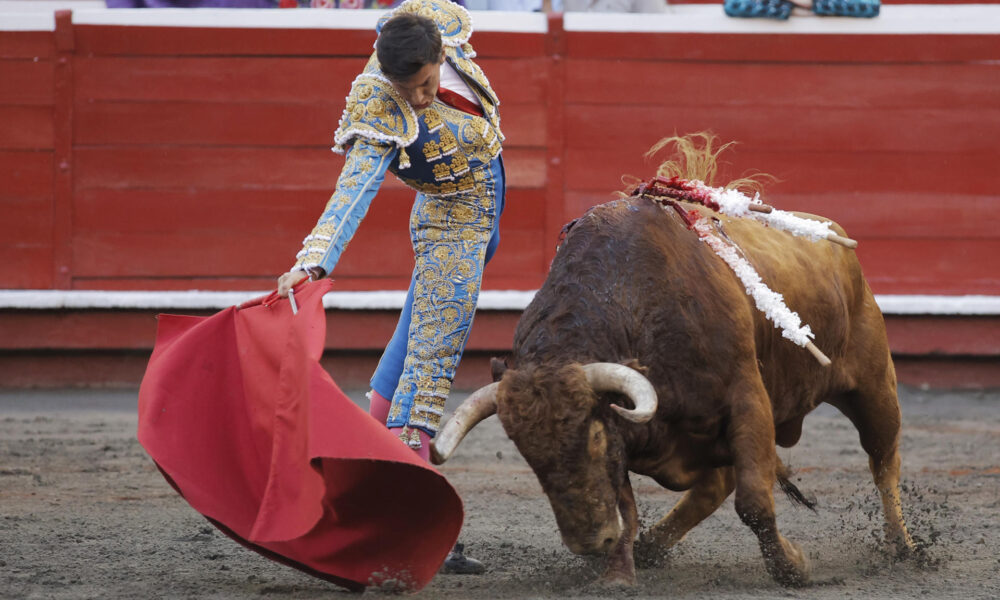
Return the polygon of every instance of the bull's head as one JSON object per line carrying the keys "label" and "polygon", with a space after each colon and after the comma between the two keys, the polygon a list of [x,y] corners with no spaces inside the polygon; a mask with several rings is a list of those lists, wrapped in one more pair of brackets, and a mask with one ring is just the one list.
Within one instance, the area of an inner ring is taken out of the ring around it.
{"label": "bull's head", "polygon": [[[466,433],[482,419],[497,413],[505,430],[535,473],[551,503],[564,542],[571,551],[578,554],[607,553],[620,538],[623,528],[618,496],[626,477],[623,441],[619,432],[620,418],[635,422],[647,422],[656,411],[657,401],[652,385],[636,370],[617,363],[594,363],[586,365],[572,364],[557,368],[522,368],[505,371],[501,380],[477,391],[467,399],[437,436],[432,447],[432,460],[439,465],[450,456]],[[601,392],[614,392],[631,399],[635,409],[601,401]]]}

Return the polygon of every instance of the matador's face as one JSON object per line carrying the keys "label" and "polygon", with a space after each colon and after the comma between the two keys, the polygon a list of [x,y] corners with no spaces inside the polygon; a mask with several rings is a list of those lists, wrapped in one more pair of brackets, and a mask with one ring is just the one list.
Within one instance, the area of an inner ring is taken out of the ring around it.
{"label": "matador's face", "polygon": [[438,62],[425,64],[419,71],[407,79],[401,81],[389,80],[393,87],[412,107],[416,112],[428,108],[435,98],[440,84],[440,68],[445,59],[443,50]]}

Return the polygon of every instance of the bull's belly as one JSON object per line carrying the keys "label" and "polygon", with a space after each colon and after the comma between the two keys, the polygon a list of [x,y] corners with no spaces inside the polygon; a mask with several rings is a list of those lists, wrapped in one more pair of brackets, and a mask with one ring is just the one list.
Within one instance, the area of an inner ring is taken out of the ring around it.
{"label": "bull's belly", "polygon": [[684,491],[689,489],[708,472],[720,467],[732,465],[732,458],[727,448],[722,448],[717,443],[708,448],[701,448],[700,451],[672,453],[664,456],[631,459],[629,463],[629,470],[638,474],[649,476],[662,486],[673,491]]}

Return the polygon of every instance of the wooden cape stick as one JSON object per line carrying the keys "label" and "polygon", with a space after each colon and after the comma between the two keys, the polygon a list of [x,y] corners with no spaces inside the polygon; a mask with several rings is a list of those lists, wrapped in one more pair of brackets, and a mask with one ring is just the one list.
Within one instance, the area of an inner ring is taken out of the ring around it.
{"label": "wooden cape stick", "polygon": [[831,365],[831,360],[816,346],[810,341],[806,343],[805,347],[816,359],[823,367]]}

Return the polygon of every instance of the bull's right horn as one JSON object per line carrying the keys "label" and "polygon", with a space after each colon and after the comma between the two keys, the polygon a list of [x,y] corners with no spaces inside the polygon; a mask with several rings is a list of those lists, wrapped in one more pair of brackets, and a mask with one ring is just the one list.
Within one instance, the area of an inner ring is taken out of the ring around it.
{"label": "bull's right horn", "polygon": [[658,402],[656,392],[649,380],[636,370],[618,363],[593,363],[582,366],[588,382],[595,391],[612,391],[621,393],[629,397],[635,406],[631,411],[616,404],[611,405],[612,409],[628,420],[638,423],[648,422],[656,412]]}
{"label": "bull's right horn", "polygon": [[497,409],[496,395],[499,382],[494,382],[478,390],[472,394],[460,405],[451,418],[440,431],[431,443],[430,453],[432,462],[439,465],[447,461],[465,436],[473,427],[486,418],[496,413]]}

